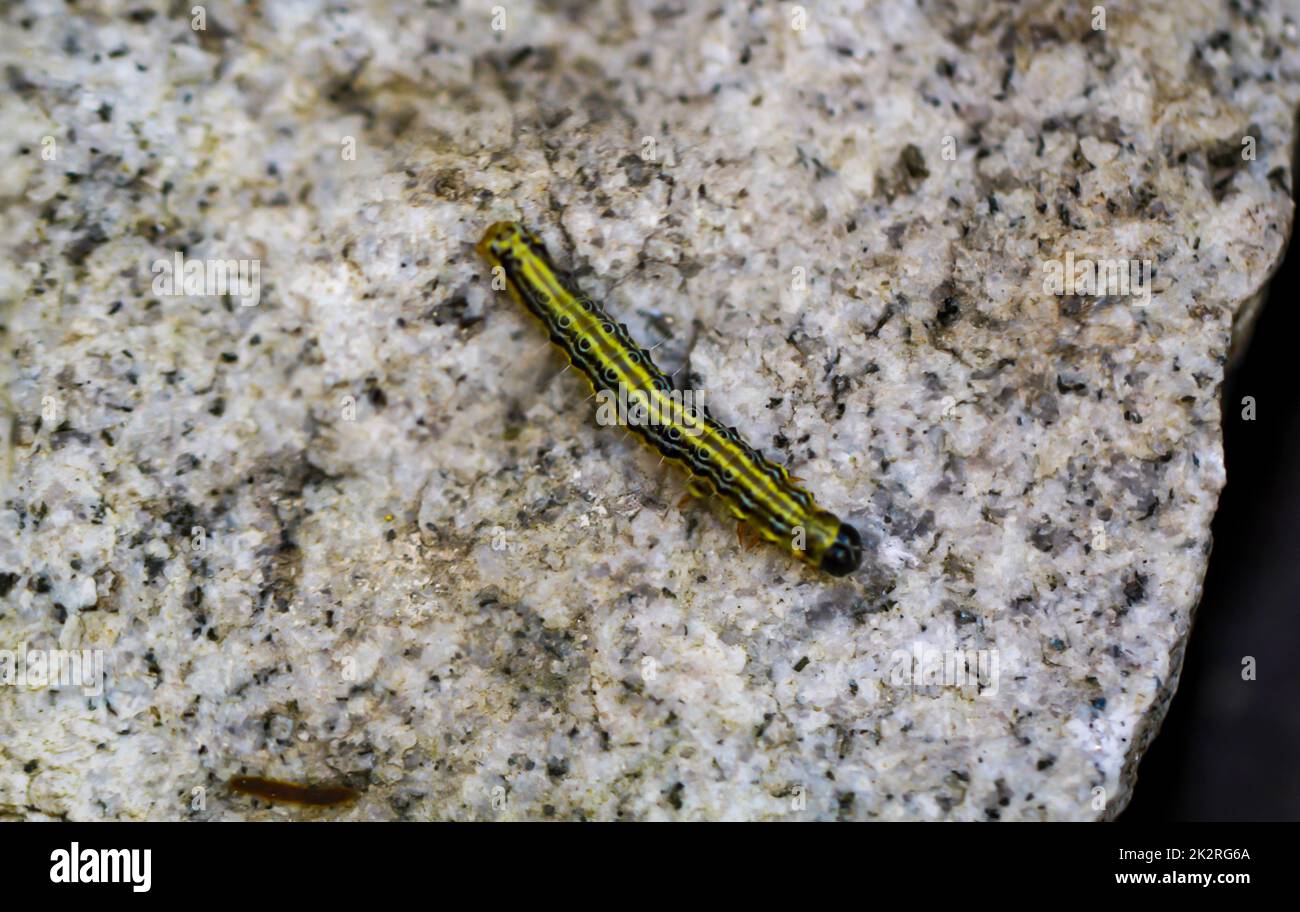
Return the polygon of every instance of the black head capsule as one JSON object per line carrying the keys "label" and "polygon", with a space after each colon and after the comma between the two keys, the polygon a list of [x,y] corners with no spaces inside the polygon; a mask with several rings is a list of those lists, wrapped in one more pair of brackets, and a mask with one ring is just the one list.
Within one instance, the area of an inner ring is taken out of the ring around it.
{"label": "black head capsule", "polygon": [[836,577],[841,577],[853,572],[860,566],[862,557],[862,547],[860,535],[854,527],[846,523],[840,523],[834,543],[824,553],[819,566],[824,571]]}

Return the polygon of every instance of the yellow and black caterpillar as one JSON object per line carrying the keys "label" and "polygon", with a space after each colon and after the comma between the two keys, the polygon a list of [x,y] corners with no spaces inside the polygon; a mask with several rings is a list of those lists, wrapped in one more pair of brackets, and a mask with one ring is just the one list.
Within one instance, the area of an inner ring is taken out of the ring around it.
{"label": "yellow and black caterpillar", "polygon": [[689,473],[688,489],[695,497],[718,495],[736,518],[767,540],[785,545],[795,556],[837,577],[852,573],[861,563],[862,547],[858,530],[818,506],[809,492],[797,485],[784,466],[771,462],[742,439],[734,429],[721,425],[701,405],[686,415],[671,397],[672,385],[644,351],[631,340],[624,325],[616,323],[598,304],[577,289],[555,266],[538,237],[515,222],[492,224],[475,249],[494,267],[501,267],[509,294],[542,321],[552,340],[589,380],[595,393],[623,394],[642,403],[663,420],[630,425],[649,444]]}

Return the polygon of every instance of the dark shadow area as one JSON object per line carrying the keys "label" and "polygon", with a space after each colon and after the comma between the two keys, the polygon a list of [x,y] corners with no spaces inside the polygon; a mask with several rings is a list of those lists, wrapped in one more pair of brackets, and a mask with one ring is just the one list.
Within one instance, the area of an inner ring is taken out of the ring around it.
{"label": "dark shadow area", "polygon": [[[1250,821],[1300,820],[1300,398],[1294,293],[1300,282],[1300,246],[1292,242],[1245,355],[1226,381],[1223,401],[1227,483],[1213,524],[1214,548],[1180,683],[1162,730],[1141,763],[1134,797],[1121,822],[1152,822],[1166,820]],[[1254,397],[1257,412],[1254,421],[1243,418],[1243,397]],[[1243,680],[1243,662],[1254,658],[1256,680]]]}

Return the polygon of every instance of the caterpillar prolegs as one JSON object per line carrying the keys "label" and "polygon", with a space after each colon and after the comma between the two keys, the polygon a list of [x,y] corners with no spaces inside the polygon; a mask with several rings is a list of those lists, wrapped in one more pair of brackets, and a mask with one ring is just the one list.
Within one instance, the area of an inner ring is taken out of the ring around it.
{"label": "caterpillar prolegs", "polygon": [[764,539],[785,545],[796,557],[835,576],[844,576],[859,568],[863,551],[858,530],[817,505],[811,494],[796,483],[785,467],[769,460],[741,438],[734,428],[723,426],[702,406],[684,412],[669,381],[647,353],[633,342],[624,325],[619,324],[557,269],[538,237],[515,222],[499,222],[491,226],[475,249],[490,265],[501,268],[509,295],[540,319],[553,341],[589,380],[595,393],[621,394],[656,413],[657,421],[628,423],[650,445],[689,473],[688,488],[694,496],[718,496],[734,516]]}

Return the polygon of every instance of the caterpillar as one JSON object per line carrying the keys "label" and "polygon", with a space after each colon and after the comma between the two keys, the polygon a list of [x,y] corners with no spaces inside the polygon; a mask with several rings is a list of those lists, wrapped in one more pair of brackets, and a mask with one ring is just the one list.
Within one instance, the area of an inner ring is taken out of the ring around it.
{"label": "caterpillar", "polygon": [[229,789],[235,793],[258,797],[271,802],[282,802],[318,806],[332,806],[355,800],[359,795],[358,791],[343,785],[306,785],[254,776],[235,776],[228,784]]}
{"label": "caterpillar", "polygon": [[765,540],[785,545],[797,558],[837,577],[852,573],[861,564],[862,544],[858,530],[820,507],[784,466],[770,461],[740,437],[735,428],[722,425],[701,405],[684,412],[672,398],[672,385],[647,352],[633,342],[624,324],[617,323],[556,266],[538,237],[516,222],[497,222],[489,228],[476,247],[477,253],[504,276],[507,293],[540,320],[552,340],[589,381],[594,394],[622,394],[661,417],[657,421],[632,423],[631,427],[647,443],[688,473],[687,490],[695,497],[718,496],[740,524],[741,540],[746,524]]}

